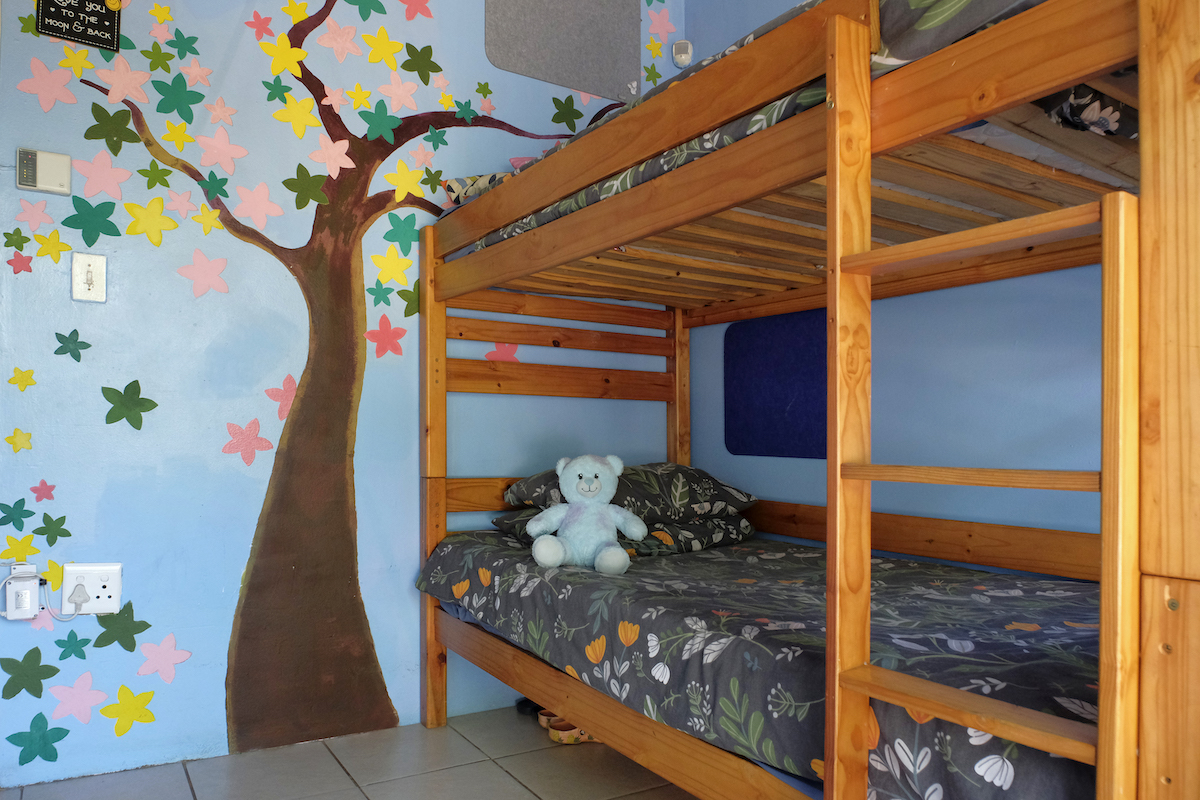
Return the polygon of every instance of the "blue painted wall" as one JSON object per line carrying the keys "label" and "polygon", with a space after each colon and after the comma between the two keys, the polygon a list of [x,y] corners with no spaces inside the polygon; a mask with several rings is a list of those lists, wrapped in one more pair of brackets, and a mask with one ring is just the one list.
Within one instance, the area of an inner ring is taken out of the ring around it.
{"label": "blue painted wall", "polygon": [[685,0],[685,37],[693,43],[694,59],[698,61],[720,51],[740,37],[745,35],[797,5],[796,0],[755,0],[751,2],[730,2],[726,0]]}

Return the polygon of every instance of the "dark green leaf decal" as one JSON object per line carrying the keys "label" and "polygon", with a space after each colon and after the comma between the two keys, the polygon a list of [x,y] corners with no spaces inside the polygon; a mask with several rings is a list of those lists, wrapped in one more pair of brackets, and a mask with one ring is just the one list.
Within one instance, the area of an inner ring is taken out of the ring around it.
{"label": "dark green leaf decal", "polygon": [[142,50],[141,54],[148,59],[151,72],[161,69],[163,72],[171,73],[170,61],[175,60],[175,54],[164,52],[157,40],[149,50]]}
{"label": "dark green leaf decal", "polygon": [[29,243],[30,239],[26,236],[20,228],[16,228],[11,233],[7,232],[4,233],[5,247],[13,248],[18,251],[23,251],[24,245]]}
{"label": "dark green leaf decal", "polygon": [[409,42],[406,46],[407,59],[400,65],[403,70],[417,73],[423,84],[428,85],[432,73],[442,72],[442,68],[432,60],[432,46],[427,46],[419,50]]}
{"label": "dark green leaf decal", "polygon": [[440,170],[436,171],[426,168],[424,177],[421,179],[420,183],[429,187],[431,193],[437,192],[440,187],[443,172]]}
{"label": "dark green leaf decal", "polygon": [[131,112],[127,109],[123,108],[110,115],[108,111],[97,103],[92,104],[92,113],[97,122],[85,131],[84,138],[104,140],[108,148],[113,155],[119,155],[123,142],[133,143],[140,141],[138,134],[129,127],[131,120]]}
{"label": "dark green leaf decal", "polygon": [[77,329],[73,329],[70,334],[55,333],[55,336],[61,345],[53,353],[57,355],[70,355],[75,361],[80,362],[81,358],[81,351],[90,348],[91,344],[85,341],[81,341]]}
{"label": "dark green leaf decal", "polygon": [[73,196],[72,200],[76,213],[61,220],[64,226],[80,230],[84,241],[89,246],[94,245],[101,235],[118,236],[122,235],[119,229],[110,219],[115,209],[115,202],[103,202],[94,206],[89,202],[78,196]]}
{"label": "dark green leaf decal", "polygon": [[48,762],[56,762],[58,754],[54,744],[67,736],[69,732],[67,728],[48,728],[48,723],[43,713],[38,713],[31,722],[29,731],[16,733],[6,737],[6,741],[22,749],[17,762],[22,766],[27,764],[39,757]]}
{"label": "dark green leaf decal", "polygon": [[419,313],[419,293],[420,285],[416,284],[411,290],[397,290],[397,297],[404,300],[406,304],[405,309],[405,318]]}
{"label": "dark green leaf decal", "polygon": [[138,173],[147,179],[147,189],[153,189],[158,183],[169,189],[169,183],[167,178],[173,171],[160,166],[156,160],[152,159],[147,169],[138,170]]}
{"label": "dark green leaf decal", "polygon": [[11,676],[5,684],[0,694],[5,700],[15,698],[22,690],[36,698],[41,698],[43,691],[42,683],[60,672],[59,668],[41,663],[41,651],[36,647],[28,651],[22,659],[0,658],[0,669]]}
{"label": "dark green leaf decal", "polygon": [[10,524],[18,531],[23,531],[25,519],[34,516],[34,512],[25,508],[25,498],[20,498],[11,505],[0,503],[0,527]]}
{"label": "dark green leaf decal", "polygon": [[141,390],[139,381],[135,380],[128,383],[123,392],[111,387],[102,387],[102,394],[113,406],[109,411],[106,417],[106,424],[112,424],[125,418],[134,430],[140,430],[142,426],[142,414],[151,411],[159,405],[154,401],[140,396]]}
{"label": "dark green leaf decal", "polygon": [[49,513],[43,513],[43,525],[33,530],[34,535],[45,536],[47,539],[47,544],[52,547],[56,542],[58,538],[67,538],[71,537],[71,532],[64,527],[66,516],[55,519]]}
{"label": "dark green leaf decal", "polygon": [[648,67],[643,67],[645,74],[645,80],[655,86],[663,77],[658,71],[656,65],[652,64]]}
{"label": "dark green leaf decal", "polygon": [[296,209],[304,209],[310,201],[319,204],[329,204],[329,199],[323,191],[324,182],[328,176],[323,174],[310,175],[305,166],[301,164],[297,166],[297,173],[295,178],[284,179],[283,185],[290,191],[296,194]]}
{"label": "dark green leaf decal", "polygon": [[583,112],[574,107],[574,95],[569,95],[564,99],[552,98],[554,104],[557,110],[552,118],[552,122],[566,124],[570,131],[576,132],[576,120],[583,118]]}
{"label": "dark green leaf decal", "polygon": [[482,97],[486,99],[488,97],[493,93],[487,82],[482,82],[477,84],[477,93]]}
{"label": "dark green leaf decal", "polygon": [[118,614],[98,615],[96,619],[104,630],[96,639],[93,647],[100,648],[116,643],[129,652],[134,652],[136,645],[136,635],[145,631],[151,627],[150,623],[134,619],[134,610],[131,601],[125,604]]}
{"label": "dark green leaf decal", "polygon": [[21,33],[28,33],[40,38],[40,34],[37,32],[36,25],[36,14],[30,14],[26,16],[18,18],[21,23]]}

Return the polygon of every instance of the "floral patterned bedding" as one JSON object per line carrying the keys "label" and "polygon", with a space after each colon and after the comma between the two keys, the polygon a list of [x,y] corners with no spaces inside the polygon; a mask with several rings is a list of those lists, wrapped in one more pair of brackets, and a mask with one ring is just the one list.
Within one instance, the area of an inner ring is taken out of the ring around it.
{"label": "floral patterned bedding", "polygon": [[[693,553],[635,560],[625,576],[608,576],[577,568],[541,569],[517,539],[494,530],[449,535],[432,554],[416,585],[447,604],[457,604],[494,631],[582,681],[653,718],[729,750],[804,777],[819,778],[823,773],[824,605],[825,550],[759,539]],[[1099,586],[1088,582],[992,573],[898,559],[876,559],[873,564],[872,663],[1079,721],[1096,719]],[[901,708],[871,701],[881,731],[869,760],[872,799],[934,800],[954,798],[1094,798],[1094,769]]]}

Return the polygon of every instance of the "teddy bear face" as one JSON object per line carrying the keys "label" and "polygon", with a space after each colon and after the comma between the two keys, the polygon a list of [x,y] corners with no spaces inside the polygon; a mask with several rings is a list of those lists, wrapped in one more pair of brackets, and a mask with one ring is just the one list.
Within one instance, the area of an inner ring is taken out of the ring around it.
{"label": "teddy bear face", "polygon": [[605,458],[589,455],[585,455],[572,459],[563,458],[559,461],[556,470],[559,476],[559,488],[567,503],[608,504],[615,495],[619,477],[623,469],[623,464],[617,456],[609,456]]}

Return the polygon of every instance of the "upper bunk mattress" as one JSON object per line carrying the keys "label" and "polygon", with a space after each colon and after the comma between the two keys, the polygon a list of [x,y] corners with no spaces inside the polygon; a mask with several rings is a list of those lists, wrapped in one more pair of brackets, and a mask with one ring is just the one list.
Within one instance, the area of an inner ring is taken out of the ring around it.
{"label": "upper bunk mattress", "polygon": [[[515,644],[646,715],[726,749],[804,777],[821,777],[824,745],[825,550],[761,539],[684,554],[635,558],[627,574],[614,577],[575,567],[542,569],[533,562],[528,546],[496,530],[451,534],[433,551],[417,585],[447,605],[454,604]],[[898,559],[872,560],[872,663],[1078,721],[1096,721],[1099,590],[1095,583],[994,573]],[[1094,798],[1093,768],[894,706],[871,701],[881,734],[872,745],[870,780],[879,798]]]}

